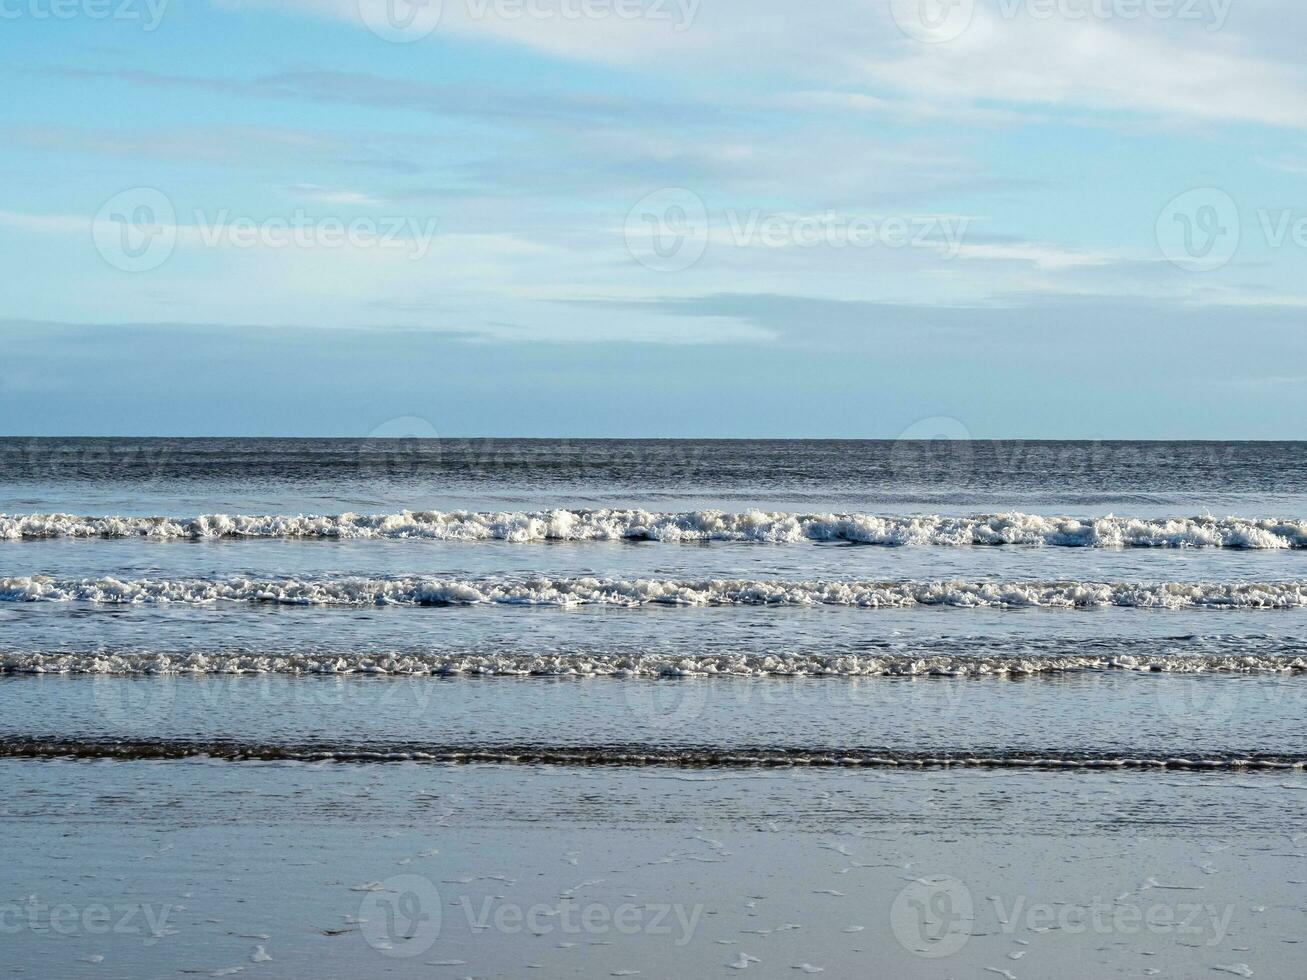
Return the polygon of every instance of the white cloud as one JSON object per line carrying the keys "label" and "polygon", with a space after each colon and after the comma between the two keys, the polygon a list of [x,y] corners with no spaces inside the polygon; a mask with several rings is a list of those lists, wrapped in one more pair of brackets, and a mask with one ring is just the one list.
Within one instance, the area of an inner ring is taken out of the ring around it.
{"label": "white cloud", "polygon": [[[887,0],[796,6],[788,0],[715,0],[696,6],[687,22],[675,12],[693,5],[691,0],[667,0],[667,18],[504,16],[523,5],[482,0],[444,0],[442,17],[431,36],[482,39],[519,45],[561,58],[632,67],[679,80],[694,76],[762,77],[772,89],[782,80],[793,92],[779,95],[859,111],[892,110],[905,100],[918,119],[970,107],[978,123],[1004,120],[996,106],[1122,112],[1179,121],[1238,121],[1296,128],[1307,127],[1306,77],[1296,48],[1282,43],[1287,24],[1302,19],[1297,0],[1265,0],[1256,16],[1236,17],[1224,8],[1201,20],[1179,15],[1188,5],[1176,3],[1170,17],[1034,17],[1035,4],[1015,0],[979,0],[969,28],[947,43],[929,44],[912,39],[895,25]],[[262,4],[333,17],[359,26],[361,43],[386,44],[369,33],[359,7],[380,9],[388,0],[258,0]],[[558,9],[562,0],[537,0],[526,8]],[[1078,9],[1088,4],[1065,0],[1058,6]]]}
{"label": "white cloud", "polygon": [[1044,243],[1015,242],[1011,243],[981,243],[971,244],[963,242],[958,249],[958,257],[965,259],[1029,263],[1039,269],[1052,271],[1082,267],[1099,267],[1121,261],[1124,256],[1119,252],[1100,251],[1066,247]]}
{"label": "white cloud", "polygon": [[332,205],[361,206],[375,207],[384,203],[380,197],[362,191],[323,187],[311,184],[298,184],[293,190],[304,199]]}
{"label": "white cloud", "polygon": [[1085,110],[1110,110],[1182,120],[1239,121],[1298,128],[1307,126],[1307,101],[1301,97],[1307,77],[1298,66],[1266,60],[1237,37],[1196,27],[1187,33],[1161,30],[1135,21],[1123,26],[1100,20],[1070,21],[1062,19],[1002,18],[980,7],[970,29],[951,42],[900,47],[891,59],[866,58],[861,69],[870,83],[910,92],[939,106],[995,101],[1015,105]]}

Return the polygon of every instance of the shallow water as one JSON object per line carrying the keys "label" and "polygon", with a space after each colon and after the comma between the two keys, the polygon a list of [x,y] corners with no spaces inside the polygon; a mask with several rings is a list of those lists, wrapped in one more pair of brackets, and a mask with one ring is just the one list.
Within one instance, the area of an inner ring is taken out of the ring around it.
{"label": "shallow water", "polygon": [[[1307,702],[1307,457],[1301,444],[1072,443],[400,442],[328,440],[0,440],[0,766],[10,790],[0,812],[16,848],[0,874],[0,900],[177,907],[176,934],[56,934],[26,925],[6,935],[6,966],[20,975],[157,976],[236,969],[267,976],[464,975],[734,975],[742,952],[755,976],[964,976],[1207,975],[1295,976],[1304,892],[1300,830]],[[462,897],[501,907],[568,902],[596,880],[601,907],[701,904],[705,922],[684,947],[652,933],[538,937],[458,916]],[[1217,935],[1132,930],[1118,916],[1158,905],[1198,904],[1229,914]],[[964,946],[941,957],[902,907],[902,895],[928,910],[972,900]],[[1018,898],[1050,908],[1055,926],[1007,928],[993,915]],[[1101,900],[1114,910],[1108,932],[1070,929],[1057,915]],[[413,958],[397,956],[434,907],[450,924]]]}
{"label": "shallow water", "polygon": [[[665,748],[692,746],[721,761],[751,750],[884,753],[907,760],[968,753],[1001,759],[1260,757],[1296,761],[1305,749],[1294,728],[1307,686],[1306,464],[1299,444],[420,441],[276,440],[5,440],[0,462],[0,672],[0,738],[8,745],[61,744],[71,753],[129,733],[175,755],[178,740],[291,751],[473,752],[505,745],[669,761]],[[681,705],[660,728],[631,708],[648,703]],[[403,676],[387,687],[339,675]],[[547,678],[593,678],[597,683],[543,684]]]}
{"label": "shallow water", "polygon": [[240,675],[10,677],[0,682],[0,716],[11,734],[0,740],[0,752],[17,743],[16,719],[29,749],[53,740],[61,752],[93,754],[98,746],[132,743],[143,753],[152,742],[179,754],[277,755],[277,746],[298,756],[467,759],[533,762],[566,752],[579,764],[671,764],[710,765],[824,761],[831,764],[917,763],[947,758],[975,762],[1074,760],[1094,764],[1180,761],[1248,765],[1262,758],[1307,766],[1307,687],[1298,675],[1174,676],[1164,674],[1071,672],[1023,679],[926,677],[810,678],[787,680],[771,677],[665,680],[642,678],[567,679]]}

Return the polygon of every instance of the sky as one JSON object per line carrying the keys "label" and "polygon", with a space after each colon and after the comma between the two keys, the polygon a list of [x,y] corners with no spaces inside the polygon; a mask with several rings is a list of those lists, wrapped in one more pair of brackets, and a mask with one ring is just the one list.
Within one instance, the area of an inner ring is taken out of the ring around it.
{"label": "sky", "polygon": [[1295,0],[375,0],[0,0],[0,305],[0,433],[15,435],[379,435],[645,437],[1303,438],[1307,411],[1307,5]]}

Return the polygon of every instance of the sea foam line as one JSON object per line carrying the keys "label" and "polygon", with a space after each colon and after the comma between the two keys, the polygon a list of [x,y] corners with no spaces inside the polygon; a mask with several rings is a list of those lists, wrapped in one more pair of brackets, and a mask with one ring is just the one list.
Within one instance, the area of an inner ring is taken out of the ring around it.
{"label": "sea foam line", "polygon": [[242,539],[420,539],[469,542],[495,540],[522,543],[553,541],[637,541],[682,542],[723,541],[762,543],[841,542],[886,546],[974,546],[1019,545],[1096,548],[1189,548],[1286,549],[1307,548],[1307,521],[1208,517],[1129,518],[1110,515],[1091,519],[1010,513],[961,517],[854,514],[796,514],[753,510],[733,514],[716,510],[673,513],[632,510],[559,510],[532,512],[411,511],[382,515],[343,514],[331,516],[280,515],[262,516],[203,515],[189,518],[88,516],[61,514],[0,515],[0,539],[19,540],[78,538],[177,540]]}
{"label": "sea foam line", "polygon": [[503,678],[524,677],[638,679],[745,678],[862,678],[889,677],[998,678],[1104,672],[1191,674],[1307,673],[1307,653],[1289,653],[1050,654],[924,655],[884,653],[865,654],[639,653],[572,651],[528,653],[468,651],[369,654],[309,653],[270,654],[245,651],[170,653],[146,653],[103,650],[67,652],[29,651],[0,652],[0,674],[131,676],[246,676],[259,675],[380,677]]}
{"label": "sea foam line", "polygon": [[172,579],[60,578],[39,576],[0,578],[0,602],[80,602],[102,604],[192,604],[231,603],[319,606],[605,606],[629,608],[647,606],[716,607],[782,606],[893,609],[916,607],[1089,609],[1094,608],[1275,610],[1307,607],[1307,583],[1297,581],[1258,583],[1119,583],[1084,581],[980,581],[890,582],[833,580],[633,579],[510,577],[470,579],[436,577],[273,579]]}

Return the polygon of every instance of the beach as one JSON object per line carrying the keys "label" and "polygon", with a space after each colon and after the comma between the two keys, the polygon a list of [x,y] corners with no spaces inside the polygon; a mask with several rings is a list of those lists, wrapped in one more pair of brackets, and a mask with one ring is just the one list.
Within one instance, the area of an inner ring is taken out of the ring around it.
{"label": "beach", "polygon": [[87,977],[244,976],[286,977],[765,976],[987,977],[1297,976],[1307,860],[1299,818],[1306,784],[1300,774],[941,772],[673,771],[553,767],[183,762],[7,762],[0,763],[10,794],[5,824],[23,843],[6,861],[5,942],[8,975]]}

